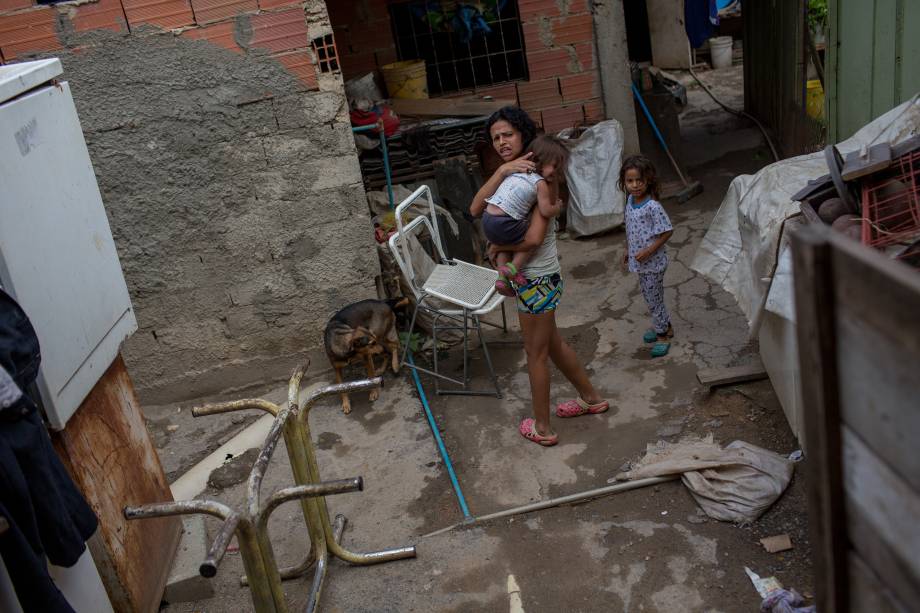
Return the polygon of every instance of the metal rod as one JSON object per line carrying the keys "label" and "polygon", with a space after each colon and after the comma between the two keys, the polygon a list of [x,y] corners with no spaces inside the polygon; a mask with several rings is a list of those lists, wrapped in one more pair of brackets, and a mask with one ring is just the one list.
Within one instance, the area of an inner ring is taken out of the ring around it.
{"label": "metal rod", "polygon": [[[355,391],[379,386],[382,382],[382,377],[326,386],[314,391],[303,404],[292,423],[296,425],[301,443],[298,447],[296,464],[304,460],[307,474],[310,479],[309,483],[299,483],[303,485],[321,482],[309,425],[309,413],[316,401],[324,396],[345,391]],[[334,534],[324,496],[318,496],[304,500],[315,503],[315,509],[318,513],[325,539],[325,545],[333,555],[352,564],[365,565],[406,558],[415,557],[416,553],[415,547],[404,547],[368,553],[357,553],[347,550],[335,541]],[[313,505],[306,505],[305,509],[313,516]],[[321,556],[317,555],[317,561],[321,560]],[[312,526],[314,521],[307,522]]]}
{"label": "metal rod", "polygon": [[[317,607],[320,598],[325,577],[328,565],[328,554],[317,561],[317,566],[313,581],[307,606],[305,610],[308,613],[314,613]],[[335,542],[340,543],[344,530],[346,518],[340,514],[335,517],[333,528]]]}
{"label": "metal rod", "polygon": [[259,613],[277,613],[276,601],[266,565],[255,528],[249,519],[242,518],[238,526],[237,537],[245,573],[249,580],[249,588],[255,611]]}
{"label": "metal rod", "polygon": [[126,506],[123,511],[124,517],[129,520],[150,518],[199,513],[214,516],[224,520],[235,514],[231,508],[220,502],[209,500],[188,500],[162,503],[154,503],[136,506]]}
{"label": "metal rod", "polygon": [[[450,458],[439,432],[438,428],[431,411],[423,387],[416,371],[413,368],[412,372],[414,381],[431,430],[446,468],[460,507],[465,519],[471,519],[472,517],[464,497]],[[414,361],[410,353],[409,359],[411,366],[414,366]]]}
{"label": "metal rod", "polygon": [[208,404],[193,408],[192,413],[193,417],[197,417],[213,415],[243,410],[258,409],[276,416],[280,410],[279,406],[266,400],[256,399],[245,399],[227,402]]}
{"label": "metal rod", "polygon": [[210,578],[215,576],[219,565],[225,554],[240,521],[240,516],[234,513],[225,520],[210,546],[207,552],[205,559],[199,566],[199,572],[202,577]]}
{"label": "metal rod", "polygon": [[291,417],[292,413],[289,407],[285,407],[274,420],[249,475],[247,489],[247,504],[250,517],[258,517],[261,508],[260,497],[260,490],[263,479],[278,441],[283,432],[286,421]]}
{"label": "metal rod", "polygon": [[301,485],[285,488],[276,492],[267,500],[262,513],[267,517],[274,511],[276,507],[289,501],[309,497],[339,494],[363,490],[363,481],[362,477],[351,478],[325,482],[317,484]]}
{"label": "metal rod", "polygon": [[485,357],[492,381],[495,387],[495,396],[500,399],[502,398],[497,376],[492,363],[487,344],[483,335],[479,317],[475,315],[472,316],[478,333],[480,343]]}
{"label": "metal rod", "polygon": [[677,474],[630,481],[538,502],[512,508],[482,516],[474,517],[467,521],[449,526],[423,536],[423,538],[434,536],[447,532],[461,526],[481,523],[489,520],[521,514],[558,506],[563,504],[582,501],[667,482],[678,479],[681,475]]}
{"label": "metal rod", "polygon": [[379,123],[380,128],[379,130],[380,142],[383,158],[389,204],[392,211],[395,207],[394,197],[393,193],[391,171],[388,151],[387,138],[384,129],[382,119]]}

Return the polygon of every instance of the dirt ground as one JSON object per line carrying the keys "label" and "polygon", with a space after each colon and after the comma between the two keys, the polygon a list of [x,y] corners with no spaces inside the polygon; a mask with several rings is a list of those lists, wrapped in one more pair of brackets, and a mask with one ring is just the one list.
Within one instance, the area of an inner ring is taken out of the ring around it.
{"label": "dirt ground", "polygon": [[[365,477],[365,491],[328,498],[329,510],[349,517],[344,544],[358,551],[415,544],[418,558],[362,568],[332,562],[320,606],[321,611],[513,611],[518,597],[524,611],[757,611],[760,601],[742,567],[747,566],[801,592],[811,592],[812,580],[802,464],[781,499],[752,525],[742,527],[707,519],[679,481],[431,535],[464,519],[408,373],[388,377],[380,398],[371,404],[363,394],[352,396],[353,413],[343,416],[336,401],[324,402],[312,412],[311,421],[323,478]],[[770,155],[753,128],[713,108],[700,90],[690,89],[682,158],[693,177],[704,184],[705,192],[684,205],[664,202],[675,228],[665,291],[677,336],[668,357],[653,360],[640,339],[649,321],[635,277],[619,271],[624,236],[621,230],[584,240],[559,240],[566,289],[556,321],[613,407],[605,414],[553,421],[561,444],[547,449],[522,440],[516,424],[529,413],[529,388],[521,346],[492,346],[504,398],[438,396],[427,378],[424,386],[473,516],[606,485],[623,464],[640,456],[648,443],[710,433],[721,443],[743,440],[786,455],[798,448],[768,380],[708,392],[695,381],[697,369],[750,363],[758,353],[732,297],[689,270],[690,261],[732,178],[765,166]],[[258,417],[244,414],[192,419],[187,405],[146,409],[169,477],[176,477]],[[249,594],[237,581],[242,569],[239,553],[230,553],[213,581],[217,594],[209,600],[166,605],[168,612],[251,610]],[[286,565],[302,557],[309,548],[298,506],[287,504],[277,512],[270,528],[276,556]],[[201,495],[241,507],[246,486],[224,469],[219,490],[211,487]],[[293,483],[284,449],[280,446],[262,490],[269,492]],[[304,607],[312,575],[284,583],[291,610]],[[738,67],[705,77],[725,84],[726,101],[739,106]],[[769,555],[757,541],[765,536],[789,533],[794,549]],[[553,379],[553,402],[572,397],[572,388],[556,372]],[[479,352],[472,366],[476,382],[487,384]],[[285,391],[276,388],[259,395],[280,401]],[[207,520],[213,536],[217,521]]]}

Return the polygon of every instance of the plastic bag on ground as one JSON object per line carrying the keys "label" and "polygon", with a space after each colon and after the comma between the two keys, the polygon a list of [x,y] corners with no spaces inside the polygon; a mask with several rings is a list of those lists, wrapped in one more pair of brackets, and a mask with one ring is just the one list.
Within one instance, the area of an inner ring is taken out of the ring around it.
{"label": "plastic bag on ground", "polygon": [[754,521],[781,496],[791,480],[794,463],[781,455],[742,441],[735,441],[723,448],[714,442],[710,434],[707,438],[670,443],[663,441],[648,446],[646,455],[629,471],[617,475],[617,480],[631,480],[650,477],[680,474],[682,481],[708,516],[718,520],[740,523],[748,523]]}
{"label": "plastic bag on ground", "polygon": [[[625,196],[616,186],[623,153],[623,133],[621,125],[615,120],[606,120],[591,127],[578,138],[570,141],[570,158],[566,172],[566,179],[570,195],[567,217],[567,230],[576,237],[594,235],[617,227],[623,223]],[[570,131],[566,130],[558,135],[566,139]]]}

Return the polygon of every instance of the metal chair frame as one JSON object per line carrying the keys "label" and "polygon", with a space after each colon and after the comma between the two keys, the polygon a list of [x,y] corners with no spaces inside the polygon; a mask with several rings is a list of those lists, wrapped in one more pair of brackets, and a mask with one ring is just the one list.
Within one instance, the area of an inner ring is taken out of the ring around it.
{"label": "metal chair frame", "polygon": [[[487,395],[501,398],[501,392],[487,343],[482,332],[482,323],[507,331],[504,296],[496,293],[494,285],[499,275],[494,270],[447,257],[441,240],[437,216],[430,189],[427,185],[422,185],[397,206],[395,212],[397,231],[389,240],[389,247],[414,295],[416,303],[408,332],[410,340],[420,310],[432,314],[433,371],[407,361],[409,341],[403,347],[401,364],[434,377],[436,393],[440,395]],[[461,330],[463,335],[463,379],[459,380],[439,372],[438,331]],[[407,238],[427,228],[437,255],[436,267],[422,284],[416,275]],[[476,329],[495,391],[470,388],[469,365],[469,332],[471,327]],[[427,200],[429,215],[421,215],[407,223],[403,224],[403,213],[423,197]],[[481,316],[491,313],[501,306],[502,325],[483,320]],[[434,297],[458,308],[438,308],[425,303]],[[443,380],[452,383],[460,388],[443,389],[439,383]],[[440,323],[446,319],[446,326]]]}
{"label": "metal chair frame", "polygon": [[[243,508],[237,511],[218,501],[201,499],[128,506],[124,508],[124,517],[129,520],[198,513],[214,516],[224,521],[198,570],[203,577],[214,577],[232,539],[236,535],[245,572],[240,584],[249,587],[255,613],[288,613],[288,609],[281,581],[302,576],[315,567],[306,612],[312,613],[317,609],[330,560],[333,556],[355,565],[368,565],[416,557],[415,546],[396,548],[368,553],[357,553],[342,547],[341,540],[346,521],[342,514],[330,521],[325,496],[363,490],[362,477],[330,481],[321,480],[308,418],[311,409],[320,398],[340,393],[376,388],[382,384],[381,377],[327,386],[312,391],[304,402],[300,404],[300,386],[306,369],[305,365],[295,369],[289,383],[287,405],[283,407],[261,399],[248,399],[194,407],[194,417],[251,409],[261,410],[275,417],[250,473],[247,486],[247,499]],[[282,503],[299,499],[311,548],[301,562],[291,567],[278,567],[268,530],[269,517]],[[278,490],[266,499],[261,492],[262,482],[278,442],[283,436],[296,485]]]}

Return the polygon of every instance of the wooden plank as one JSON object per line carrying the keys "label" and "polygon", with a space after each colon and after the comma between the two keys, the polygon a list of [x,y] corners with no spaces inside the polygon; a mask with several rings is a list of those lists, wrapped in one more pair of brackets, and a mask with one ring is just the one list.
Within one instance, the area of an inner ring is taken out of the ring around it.
{"label": "wooden plank", "polygon": [[830,230],[821,226],[803,226],[790,233],[793,252],[797,331],[800,371],[808,375],[802,379],[802,398],[805,411],[805,428],[809,449],[808,472],[809,522],[813,556],[816,600],[819,610],[847,613],[849,608],[846,556],[847,546],[846,522],[844,502],[837,371],[833,281],[829,243]]}
{"label": "wooden plank", "polygon": [[887,557],[899,559],[914,586],[920,581],[920,532],[917,528],[917,520],[920,516],[920,495],[877,456],[851,428],[843,427],[844,475],[848,517],[852,517],[856,509],[877,537],[869,545],[871,550],[881,550],[887,553]]}
{"label": "wooden plank", "polygon": [[916,454],[916,441],[920,440],[920,402],[916,390],[917,368],[920,358],[920,278],[914,270],[854,243],[845,243],[835,250],[833,269],[840,272],[835,275],[836,333],[840,350],[837,360],[840,376],[841,413],[843,421],[857,432],[867,445],[915,489],[920,491],[920,454]]}
{"label": "wooden plank", "polygon": [[849,559],[849,577],[851,585],[852,607],[853,611],[863,611],[877,613],[907,613],[910,609],[901,604],[866,562],[855,552],[851,552]]}
{"label": "wooden plank", "polygon": [[[887,591],[892,593],[897,601],[915,603],[920,601],[920,586],[906,564],[888,548],[874,526],[858,506],[852,505],[848,516],[848,530],[853,548],[850,552],[850,556],[857,555],[862,558],[886,586]],[[873,611],[873,609],[861,609],[854,606],[852,611]]]}
{"label": "wooden plank", "polygon": [[156,451],[148,433],[132,382],[120,355],[108,369],[62,431],[52,434],[55,447],[81,491],[99,518],[99,528],[89,544],[114,609],[120,612],[157,612],[174,553],[178,545],[182,522],[176,517],[127,522],[122,515],[123,506],[173,500]]}
{"label": "wooden plank", "polygon": [[841,175],[844,181],[849,181],[888,168],[892,162],[892,152],[890,143],[885,142],[876,144],[863,151],[862,149],[853,151],[846,155]]}
{"label": "wooden plank", "polygon": [[699,382],[710,389],[715,387],[750,381],[762,380],[768,377],[766,370],[760,360],[757,360],[750,364],[741,366],[725,368],[720,368],[702,369],[697,372],[697,377]]}
{"label": "wooden plank", "polygon": [[512,106],[516,104],[513,100],[483,100],[477,97],[469,98],[445,98],[423,99],[392,99],[390,103],[392,109],[399,115],[456,117],[465,116],[477,116],[488,115],[505,106]]}

